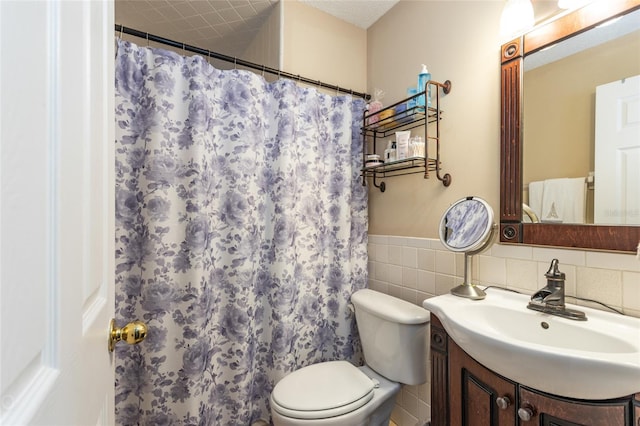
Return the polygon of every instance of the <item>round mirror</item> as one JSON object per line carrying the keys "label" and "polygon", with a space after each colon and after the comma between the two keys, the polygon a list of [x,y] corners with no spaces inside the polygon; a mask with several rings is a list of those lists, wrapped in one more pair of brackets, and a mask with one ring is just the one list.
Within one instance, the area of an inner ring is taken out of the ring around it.
{"label": "round mirror", "polygon": [[481,198],[469,196],[456,202],[447,209],[441,219],[439,229],[440,241],[450,250],[456,252],[463,252],[465,256],[465,275],[463,284],[451,290],[452,294],[463,297],[479,300],[485,298],[485,293],[470,282],[471,272],[471,256],[485,249],[491,244],[495,228],[493,209]]}
{"label": "round mirror", "polygon": [[439,229],[441,242],[450,250],[457,252],[474,253],[483,249],[490,241],[494,227],[494,217],[492,209],[484,200],[477,197],[467,197],[456,202],[446,210],[441,219]]}

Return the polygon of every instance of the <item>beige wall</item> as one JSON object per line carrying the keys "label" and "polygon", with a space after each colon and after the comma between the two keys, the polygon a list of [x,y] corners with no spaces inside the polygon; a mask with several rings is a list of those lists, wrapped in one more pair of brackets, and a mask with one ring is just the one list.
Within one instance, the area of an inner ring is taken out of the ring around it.
{"label": "beige wall", "polygon": [[390,105],[405,97],[407,87],[416,85],[421,63],[426,63],[435,81],[452,81],[452,92],[441,99],[441,107],[444,111],[444,119],[441,123],[441,159],[444,171],[452,175],[452,184],[447,189],[433,177],[426,181],[420,174],[387,179],[385,194],[370,186],[369,231],[374,234],[421,237],[436,237],[440,217],[446,208],[455,201],[465,196],[474,195],[486,199],[497,213],[499,206],[500,87],[500,53],[499,22],[503,1],[414,1],[402,0],[368,30],[368,89],[371,94],[376,87],[386,92],[383,103]]}
{"label": "beige wall", "polygon": [[[261,64],[274,69],[281,69],[280,59],[281,57],[281,25],[282,3],[278,3],[272,10],[270,15],[241,57],[250,62]],[[269,80],[277,77],[264,75]]]}
{"label": "beige wall", "polygon": [[287,0],[283,3],[283,34],[282,69],[287,72],[327,83],[360,92],[366,92],[367,70],[366,53],[367,31],[305,4],[294,0]]}

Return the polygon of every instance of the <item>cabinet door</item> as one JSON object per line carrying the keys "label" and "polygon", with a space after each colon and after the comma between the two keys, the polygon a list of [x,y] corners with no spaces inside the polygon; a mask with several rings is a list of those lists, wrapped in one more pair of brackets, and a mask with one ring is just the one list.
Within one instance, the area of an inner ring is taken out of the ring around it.
{"label": "cabinet door", "polygon": [[635,396],[634,404],[635,410],[634,408],[635,414],[635,419],[633,423],[634,426],[640,426],[640,393],[636,393]]}
{"label": "cabinet door", "polygon": [[573,401],[540,393],[520,386],[520,398],[519,409],[529,411],[520,417],[522,426],[530,425],[553,426],[626,426],[632,424],[631,403],[629,399],[616,401],[594,402],[595,403]]}
{"label": "cabinet door", "polygon": [[449,339],[449,360],[450,388],[449,392],[450,410],[450,425],[473,426],[512,426],[516,424],[516,384],[501,377],[481,365],[464,352],[459,346]]}

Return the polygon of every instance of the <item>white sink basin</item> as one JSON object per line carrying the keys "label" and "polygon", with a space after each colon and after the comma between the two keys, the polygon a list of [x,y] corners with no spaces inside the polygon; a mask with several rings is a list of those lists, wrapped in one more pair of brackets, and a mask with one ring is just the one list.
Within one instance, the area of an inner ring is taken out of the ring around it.
{"label": "white sink basin", "polygon": [[640,392],[640,319],[601,311],[584,307],[570,306],[586,313],[588,321],[576,321],[526,309],[530,296],[489,288],[485,300],[474,301],[448,294],[424,300],[423,306],[437,316],[452,339],[473,358],[498,374],[529,387],[561,396],[583,399],[597,400],[621,397]]}

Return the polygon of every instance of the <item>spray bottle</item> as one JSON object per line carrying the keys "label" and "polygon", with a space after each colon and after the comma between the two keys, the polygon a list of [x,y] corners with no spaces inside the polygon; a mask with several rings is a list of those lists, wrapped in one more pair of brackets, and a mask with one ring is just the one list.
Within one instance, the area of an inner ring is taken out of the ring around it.
{"label": "spray bottle", "polygon": [[417,103],[419,107],[424,107],[425,105],[430,108],[431,104],[431,87],[425,87],[426,83],[431,80],[431,75],[427,69],[426,65],[422,63],[422,69],[418,76],[418,84],[417,88],[419,93],[426,91],[426,100],[424,95],[420,95],[418,98]]}

